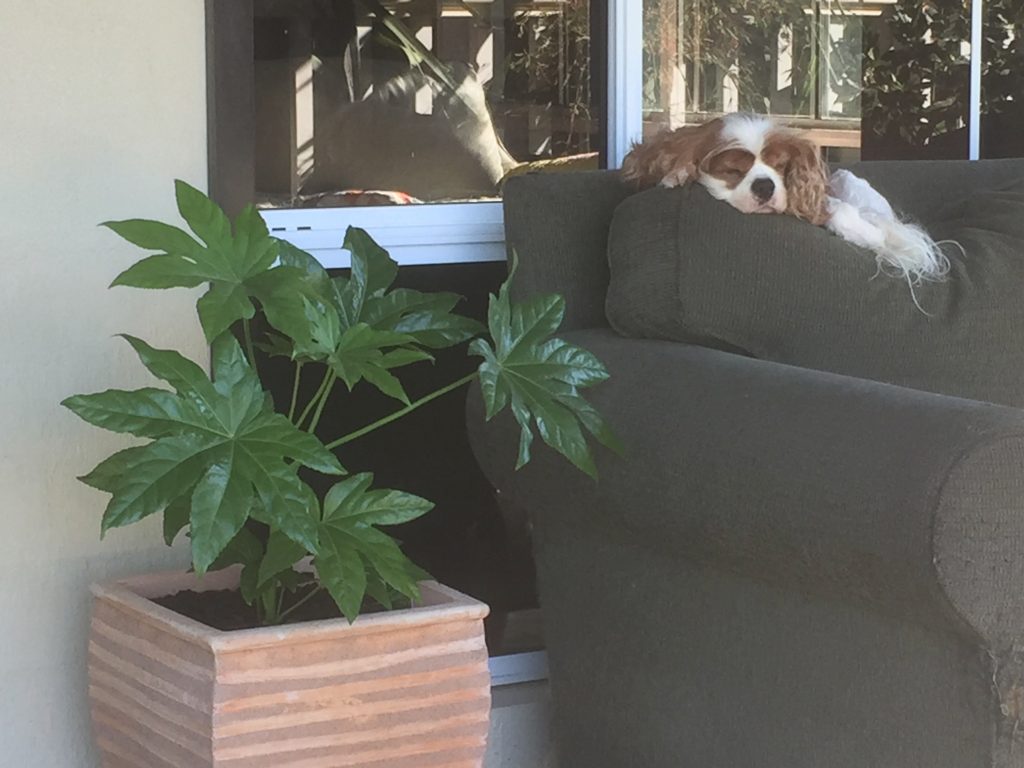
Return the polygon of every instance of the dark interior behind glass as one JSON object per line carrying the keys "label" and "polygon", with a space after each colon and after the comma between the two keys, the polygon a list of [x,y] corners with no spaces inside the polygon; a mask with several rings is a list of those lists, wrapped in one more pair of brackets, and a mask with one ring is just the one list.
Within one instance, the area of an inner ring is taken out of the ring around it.
{"label": "dark interior behind glass", "polygon": [[255,110],[254,182],[259,203],[275,207],[372,205],[496,198],[504,178],[524,171],[598,167],[602,141],[600,106],[591,48],[593,17],[590,0],[255,0],[253,24],[253,79]]}

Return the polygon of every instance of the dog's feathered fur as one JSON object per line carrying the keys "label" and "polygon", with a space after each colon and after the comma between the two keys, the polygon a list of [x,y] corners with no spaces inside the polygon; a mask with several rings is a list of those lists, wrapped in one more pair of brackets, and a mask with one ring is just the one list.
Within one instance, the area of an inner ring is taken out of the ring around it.
{"label": "dog's feathered fur", "polygon": [[699,126],[686,126],[663,133],[634,146],[623,162],[622,178],[641,187],[660,185],[671,187],[690,182],[701,183],[715,197],[746,213],[784,213],[824,227],[850,242],[873,251],[883,272],[898,274],[913,285],[921,281],[942,279],[949,270],[949,261],[923,229],[900,219],[886,200],[867,182],[844,170],[830,176],[818,146],[799,131],[780,126],[762,116],[738,113],[716,118]]}

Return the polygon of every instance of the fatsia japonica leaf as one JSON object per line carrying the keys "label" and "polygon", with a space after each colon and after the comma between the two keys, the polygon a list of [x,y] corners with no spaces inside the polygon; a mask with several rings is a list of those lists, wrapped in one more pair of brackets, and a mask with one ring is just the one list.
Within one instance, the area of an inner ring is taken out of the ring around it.
{"label": "fatsia japonica leaf", "polygon": [[429,355],[417,357],[415,350],[401,348],[413,340],[408,335],[374,329],[362,322],[343,330],[335,348],[327,359],[328,364],[346,384],[350,390],[361,380],[365,379],[385,394],[408,404],[409,400],[400,382],[389,370],[417,359],[429,359]]}
{"label": "fatsia japonica leaf", "polygon": [[[312,552],[316,551],[317,504],[311,490],[295,474],[300,464],[331,475],[344,473],[336,458],[315,437],[297,429],[284,416],[274,413],[257,379],[232,335],[226,333],[215,340],[212,349],[212,381],[196,364],[174,351],[156,349],[135,337],[125,336],[151,373],[170,384],[175,392],[147,389],[128,392],[114,390],[68,398],[63,404],[88,422],[107,429],[156,439],[147,444],[116,452],[81,480],[112,495],[102,519],[102,531],[126,525],[160,511],[165,512],[165,536],[172,537],[180,528],[187,508],[194,565],[200,574],[209,568],[239,533],[248,517],[257,510],[263,519]],[[207,236],[216,237],[216,222]]]}
{"label": "fatsia japonica leaf", "polygon": [[350,251],[352,267],[350,276],[333,278],[333,301],[338,312],[342,331],[361,322],[375,329],[407,334],[417,343],[430,348],[441,348],[462,342],[481,332],[483,328],[477,321],[452,313],[461,296],[447,292],[425,293],[405,288],[390,289],[398,273],[398,264],[363,230],[349,226],[343,246]]}
{"label": "fatsia japonica leaf", "polygon": [[280,531],[272,531],[268,539],[266,548],[259,565],[257,587],[262,587],[280,574],[292,568],[299,560],[307,555],[306,547],[298,544]]}
{"label": "fatsia japonica leaf", "polygon": [[209,570],[218,570],[237,563],[254,570],[263,556],[264,548],[259,538],[248,527],[243,527],[238,532],[229,542],[211,566]]}
{"label": "fatsia japonica leaf", "polygon": [[455,314],[453,310],[462,297],[453,293],[425,293],[410,289],[397,289],[369,299],[365,305],[362,320],[375,328],[407,334],[418,344],[431,349],[441,349],[461,343],[483,332],[484,326],[474,319]]}
{"label": "fatsia japonica leaf", "polygon": [[478,338],[470,344],[469,353],[484,358],[478,370],[488,420],[508,405],[521,428],[517,469],[529,461],[534,425],[545,442],[590,476],[596,477],[597,472],[585,433],[589,431],[602,445],[621,451],[620,444],[599,414],[581,395],[580,390],[608,378],[607,370],[591,353],[552,335],[560,325],[564,314],[564,300],[558,295],[540,296],[515,304],[509,298],[509,284],[515,272],[514,262],[509,278],[501,287],[497,296],[491,296],[488,314],[488,326],[493,342]]}
{"label": "fatsia japonica leaf", "polygon": [[338,311],[342,330],[362,321],[367,300],[384,294],[394,281],[398,273],[398,264],[362,229],[349,226],[342,247],[349,252],[351,268],[349,276],[334,278],[332,282],[334,305]]}
{"label": "fatsia japonica leaf", "polygon": [[416,600],[419,595],[417,583],[427,575],[406,557],[392,538],[375,527],[379,525],[394,525],[414,520],[433,508],[432,502],[397,490],[371,489],[373,477],[370,473],[361,473],[345,479],[331,488],[324,500],[319,533],[320,547],[314,562],[318,576],[346,617],[352,620],[357,616],[367,591],[378,600],[387,597],[389,589]]}
{"label": "fatsia japonica leaf", "polygon": [[[407,404],[409,400],[401,384],[390,370],[417,362],[434,360],[427,350],[450,346],[469,339],[484,329],[479,323],[451,312],[461,298],[451,293],[427,294],[407,289],[390,290],[398,272],[398,265],[364,230],[349,227],[343,245],[352,254],[350,275],[330,278],[312,257],[293,247],[282,248],[282,262],[303,273],[308,281],[317,286],[317,295],[302,297],[304,333],[291,333],[291,356],[296,360],[325,362],[350,390],[364,379],[387,395]],[[275,339],[267,349],[280,355],[287,345]]]}
{"label": "fatsia japonica leaf", "polygon": [[362,322],[376,329],[408,334],[417,343],[430,348],[441,348],[460,343],[480,333],[484,329],[477,321],[452,313],[461,296],[447,292],[427,293],[402,288],[390,290],[398,272],[398,264],[363,230],[349,226],[343,246],[351,252],[352,266],[350,278],[334,278],[335,296],[343,329]]}
{"label": "fatsia japonica leaf", "polygon": [[190,516],[190,503],[187,495],[182,495],[173,500],[163,511],[163,534],[165,543],[171,547],[178,534],[188,525]]}
{"label": "fatsia japonica leaf", "polygon": [[[310,264],[301,263],[281,241],[271,237],[259,212],[251,205],[245,208],[232,224],[220,208],[200,191],[180,180],[175,182],[178,210],[193,234],[162,222],[138,219],[106,222],[105,226],[135,245],[159,252],[141,260],[117,276],[112,284],[148,288],[195,287],[208,282],[209,288],[197,302],[198,314],[207,340],[211,341],[238,321],[252,318],[255,313],[254,298],[258,300],[271,324],[288,335],[303,332],[302,296],[318,294],[321,276]],[[291,257],[274,266],[282,251],[288,251]]]}

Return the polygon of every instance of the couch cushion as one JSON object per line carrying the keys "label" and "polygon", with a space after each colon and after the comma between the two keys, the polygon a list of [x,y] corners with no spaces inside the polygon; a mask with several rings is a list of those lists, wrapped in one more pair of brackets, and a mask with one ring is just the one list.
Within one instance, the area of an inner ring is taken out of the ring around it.
{"label": "couch cushion", "polygon": [[697,184],[675,189],[652,189],[633,196],[616,208],[609,237],[610,281],[606,309],[610,324],[623,335],[686,341],[740,352],[769,360],[1008,405],[1024,406],[1024,171],[1014,180],[927,211],[921,221],[936,239],[954,239],[963,246],[966,256],[947,248],[953,266],[948,280],[914,287],[919,310],[905,281],[878,274],[874,256],[819,228],[787,216],[747,216],[712,198]]}

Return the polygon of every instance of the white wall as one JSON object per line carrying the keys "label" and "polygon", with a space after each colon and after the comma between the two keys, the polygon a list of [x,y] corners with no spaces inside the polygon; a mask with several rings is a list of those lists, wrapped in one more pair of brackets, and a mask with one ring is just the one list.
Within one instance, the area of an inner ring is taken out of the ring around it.
{"label": "white wall", "polygon": [[124,442],[118,437],[86,425],[57,405],[66,395],[115,387],[134,388],[150,381],[126,344],[111,335],[127,331],[202,361],[205,352],[188,293],[105,288],[113,277],[140,255],[96,224],[107,219],[174,216],[172,180],[178,176],[204,188],[206,175],[203,0],[0,0],[0,768],[93,768],[96,764],[89,737],[84,664],[89,582],[117,574],[184,562],[184,551],[164,548],[157,525],[142,524],[99,540],[99,521],[106,497],[74,480]]}
{"label": "white wall", "polygon": [[[126,442],[122,438],[91,427],[57,405],[66,395],[153,384],[127,345],[112,335],[126,331],[204,362],[206,351],[193,309],[194,295],[179,291],[107,290],[110,280],[141,254],[96,224],[105,220],[135,217],[175,219],[172,179],[181,177],[202,189],[206,176],[205,49],[203,0],[0,0],[0,768],[96,768],[88,717],[85,664],[89,606],[88,583],[124,574],[185,565],[187,551],[163,547],[157,519],[99,537],[99,522],[107,496],[74,480]],[[523,686],[497,694],[488,767],[533,768],[551,765],[544,686]]]}

